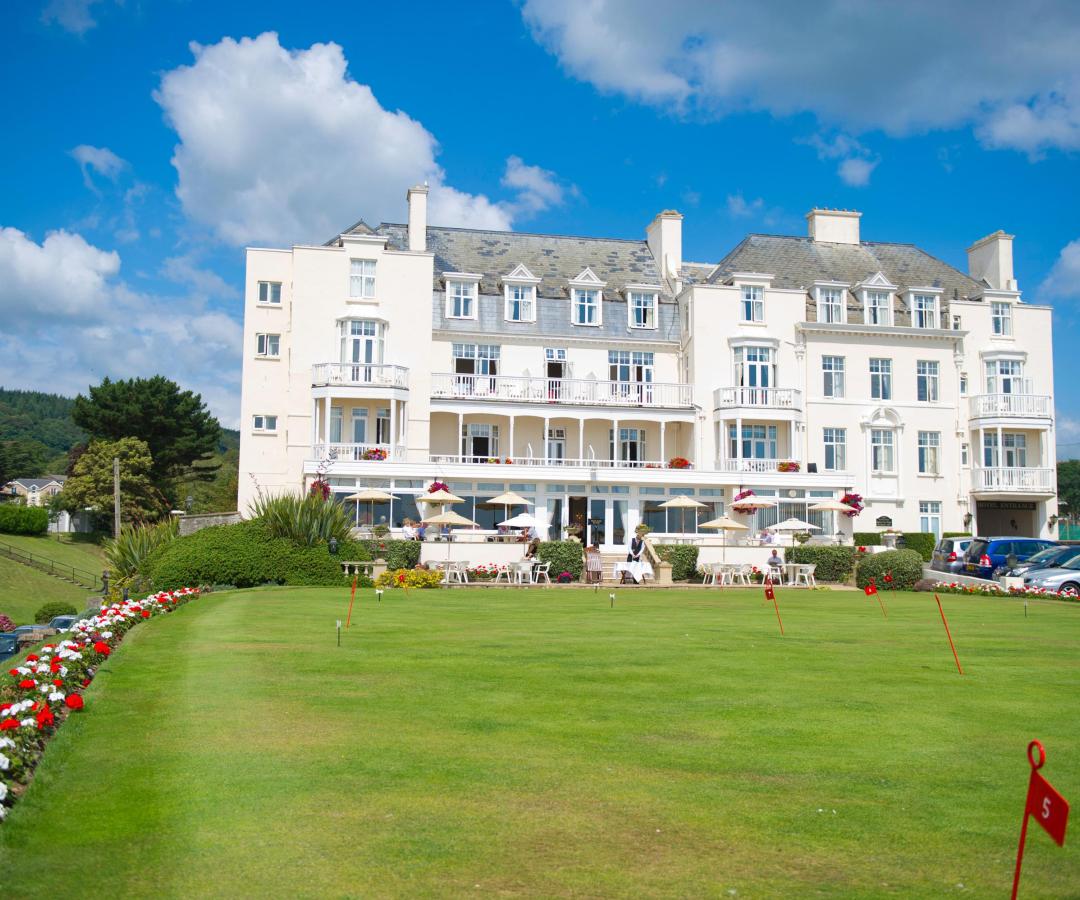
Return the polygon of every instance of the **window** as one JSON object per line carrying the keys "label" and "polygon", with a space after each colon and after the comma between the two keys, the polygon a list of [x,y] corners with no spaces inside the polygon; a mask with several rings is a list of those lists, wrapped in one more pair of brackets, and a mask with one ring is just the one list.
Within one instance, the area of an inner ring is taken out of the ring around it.
{"label": "window", "polygon": [[256,334],[257,346],[256,355],[262,357],[277,358],[280,354],[280,334]]}
{"label": "window", "polygon": [[471,458],[472,462],[486,463],[490,459],[498,459],[500,454],[499,447],[499,425],[480,423],[471,423],[463,426],[461,435],[462,451],[462,456]]}
{"label": "window", "polygon": [[371,299],[375,297],[375,261],[353,259],[350,263],[350,274],[349,297],[357,299]]}
{"label": "window", "polygon": [[825,397],[840,398],[845,397],[845,357],[833,356],[823,356],[822,361],[823,377],[824,381],[823,392]]}
{"label": "window", "polygon": [[895,471],[894,446],[894,431],[887,429],[871,429],[871,461],[873,473],[890,474]]}
{"label": "window", "polygon": [[651,382],[653,378],[654,352],[618,350],[608,351],[609,365],[609,377],[611,381],[624,382]]}
{"label": "window", "polygon": [[939,475],[939,453],[941,436],[940,432],[924,431],[918,431],[918,471],[920,474]]}
{"label": "window", "polygon": [[939,398],[939,364],[935,361],[917,361],[917,399],[921,402],[937,402]]}
{"label": "window", "polygon": [[764,318],[764,300],[763,293],[764,289],[760,286],[744,285],[742,289],[741,315],[742,321],[753,322],[762,322]]}
{"label": "window", "polygon": [[275,432],[277,428],[277,415],[253,415],[253,430],[264,432]]}
{"label": "window", "polygon": [[351,439],[354,444],[364,444],[367,440],[367,432],[368,410],[366,407],[353,407],[351,414],[352,432]]}
{"label": "window", "polygon": [[634,464],[639,464],[645,462],[645,430],[637,428],[620,428],[618,434],[618,444],[616,448],[614,430],[609,430],[609,459]]}
{"label": "window", "polygon": [[565,362],[567,359],[567,352],[565,348],[545,348],[545,360],[551,362]]}
{"label": "window", "polygon": [[934,534],[936,540],[941,538],[941,501],[919,501],[920,523],[920,532]]}
{"label": "window", "polygon": [[258,302],[262,304],[280,305],[281,301],[281,282],[260,281],[258,284]]}
{"label": "window", "polygon": [[600,325],[600,295],[597,289],[583,289],[575,288],[573,291],[572,324],[579,325],[596,326]]}
{"label": "window", "polygon": [[961,466],[967,468],[970,464],[970,445],[967,443],[961,443]]}
{"label": "window", "polygon": [[451,346],[455,374],[473,375],[496,375],[498,371],[498,364],[500,357],[500,347],[496,345],[483,345],[455,343]]}
{"label": "window", "polygon": [[736,425],[732,423],[729,427],[729,449],[731,458],[754,459],[777,459],[777,426],[763,425],[744,424],[742,428],[741,441],[741,449]]}
{"label": "window", "polygon": [[986,362],[986,389],[989,394],[1011,394],[1028,393],[1023,377],[1023,363],[1019,360],[991,360]]}
{"label": "window", "polygon": [[[772,347],[746,346],[734,348],[735,371],[734,375],[735,383],[738,387],[769,388],[775,386],[775,366],[773,362]],[[765,391],[757,402],[765,402]],[[747,402],[756,402],[752,399]]]}
{"label": "window", "polygon": [[866,291],[865,320],[866,324],[887,326],[892,324],[891,296],[888,292],[880,291]]}
{"label": "window", "polygon": [[1011,304],[1004,302],[992,302],[991,306],[992,314],[992,331],[995,336],[1010,336],[1012,332],[1011,309]]}
{"label": "window", "polygon": [[547,440],[547,457],[548,461],[557,464],[562,464],[566,457],[566,428],[549,428]]}
{"label": "window", "polygon": [[818,313],[817,317],[819,322],[835,324],[842,323],[846,320],[844,299],[845,291],[839,288],[818,288]]}
{"label": "window", "polygon": [[968,376],[967,372],[961,372],[959,378],[959,392],[961,396],[967,396],[969,387]]}
{"label": "window", "polygon": [[[340,340],[340,362],[345,363],[373,365],[380,365],[383,361],[383,332],[382,323],[374,320],[356,319],[348,319],[341,322],[339,326]],[[370,382],[377,376],[378,370],[361,368],[357,366],[347,373],[352,380]]]}
{"label": "window", "polygon": [[823,432],[824,438],[824,469],[828,471],[843,471],[846,467],[846,428],[825,428]]}
{"label": "window", "polygon": [[629,296],[629,324],[631,328],[642,328],[653,329],[657,327],[657,313],[658,295],[654,293],[637,291],[630,291]]}
{"label": "window", "polygon": [[1000,448],[998,444],[998,435],[996,431],[984,433],[984,466],[992,468],[1002,467],[1009,468],[1021,468],[1027,466],[1026,453],[1026,435],[1018,433],[1003,433]]}
{"label": "window", "polygon": [[340,406],[331,406],[329,442],[336,444],[343,442],[343,408]]}
{"label": "window", "polygon": [[871,398],[875,400],[890,400],[892,396],[891,387],[891,359],[870,358],[869,365],[871,385]]}
{"label": "window", "polygon": [[932,295],[914,294],[912,304],[912,323],[914,327],[932,329],[938,328],[939,317],[938,312],[938,296]]}
{"label": "window", "polygon": [[505,317],[508,322],[532,322],[536,320],[535,303],[535,285],[510,284],[506,286],[505,305]]}
{"label": "window", "polygon": [[448,318],[475,318],[475,305],[477,285],[473,282],[461,281],[449,281],[447,285],[446,314]]}

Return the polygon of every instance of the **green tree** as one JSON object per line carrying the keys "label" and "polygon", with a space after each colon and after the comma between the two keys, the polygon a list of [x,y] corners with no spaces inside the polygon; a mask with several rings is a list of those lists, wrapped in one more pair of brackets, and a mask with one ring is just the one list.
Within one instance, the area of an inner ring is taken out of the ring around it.
{"label": "green tree", "polygon": [[113,508],[113,459],[118,456],[120,463],[121,516],[124,522],[142,524],[157,518],[169,508],[166,499],[156,487],[152,479],[153,459],[146,443],[131,437],[113,441],[93,441],[78,459],[62,493],[64,506],[70,510],[93,509],[103,526],[111,531]]}
{"label": "green tree", "polygon": [[1061,513],[1072,518],[1080,515],[1080,460],[1071,459],[1057,462],[1057,474],[1058,496],[1064,507]]}
{"label": "green tree", "polygon": [[216,467],[206,464],[217,451],[221,430],[219,423],[209,412],[198,394],[180,390],[178,385],[161,375],[146,379],[139,378],[114,382],[107,378],[99,386],[90,388],[88,397],[80,395],[75,399],[72,414],[73,421],[93,439],[115,441],[128,437],[136,437],[147,445],[153,460],[151,479],[160,492],[169,496],[174,496],[176,480],[183,478],[213,479]]}
{"label": "green tree", "polygon": [[15,478],[31,478],[43,476],[47,460],[53,455],[47,447],[39,441],[30,439],[19,439],[0,442],[0,486]]}

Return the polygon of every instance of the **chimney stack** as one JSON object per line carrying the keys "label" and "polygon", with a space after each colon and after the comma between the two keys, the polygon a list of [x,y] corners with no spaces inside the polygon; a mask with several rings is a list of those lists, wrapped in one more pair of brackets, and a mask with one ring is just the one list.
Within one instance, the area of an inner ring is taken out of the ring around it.
{"label": "chimney stack", "polygon": [[428,184],[413,186],[407,191],[408,211],[408,250],[415,252],[426,252],[426,243]]}
{"label": "chimney stack", "polygon": [[816,242],[821,242],[860,245],[860,225],[861,211],[815,208],[806,214],[809,237]]}
{"label": "chimney stack", "polygon": [[1018,290],[1016,281],[1014,277],[1012,244],[1014,236],[999,230],[973,243],[967,250],[969,272],[970,276],[977,281],[985,281],[993,290],[1014,291]]}
{"label": "chimney stack", "polygon": [[646,230],[647,244],[657,263],[661,278],[673,283],[678,281],[682,263],[682,224],[683,216],[675,210],[664,210],[655,217]]}

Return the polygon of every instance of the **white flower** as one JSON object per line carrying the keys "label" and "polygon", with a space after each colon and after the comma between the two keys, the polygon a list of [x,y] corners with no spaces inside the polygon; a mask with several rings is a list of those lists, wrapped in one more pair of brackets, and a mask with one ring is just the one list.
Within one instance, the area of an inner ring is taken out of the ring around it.
{"label": "white flower", "polygon": [[62,702],[65,698],[65,694],[59,691],[55,691],[50,693],[48,698],[51,703],[57,703]]}
{"label": "white flower", "polygon": [[0,771],[7,771],[10,767],[10,759],[6,756],[4,754],[0,754]]}
{"label": "white flower", "polygon": [[4,737],[0,737],[0,749],[11,748],[15,748],[15,743],[12,739]]}
{"label": "white flower", "polygon": [[21,720],[20,725],[22,727],[31,727],[31,728],[36,726],[36,720],[32,717]]}
{"label": "white flower", "polygon": [[0,801],[6,799],[8,793],[8,789],[7,784],[0,780]]}

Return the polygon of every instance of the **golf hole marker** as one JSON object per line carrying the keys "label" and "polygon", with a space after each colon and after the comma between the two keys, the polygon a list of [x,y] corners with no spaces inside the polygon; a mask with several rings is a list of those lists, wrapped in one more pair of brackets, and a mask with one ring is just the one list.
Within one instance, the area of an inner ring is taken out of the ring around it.
{"label": "golf hole marker", "polygon": [[1046,752],[1040,741],[1033,740],[1028,744],[1027,755],[1031,770],[1026,798],[1011,896],[1015,900],[1018,889],[1029,818],[1033,816],[1059,847],[1064,845],[1070,804],[1064,798],[1038,771],[1046,762]]}
{"label": "golf hole marker", "polygon": [[351,591],[350,601],[346,623],[346,630],[351,626],[351,617],[356,593],[357,583],[357,576],[354,574]]}
{"label": "golf hole marker", "polygon": [[955,646],[951,637],[951,633],[944,613],[940,599],[936,593],[935,597],[940,613],[958,670],[960,675],[964,675],[960,664]]}
{"label": "golf hole marker", "polygon": [[764,584],[765,590],[765,599],[773,603],[782,636],[784,635],[784,630],[771,577],[766,577]]}
{"label": "golf hole marker", "polygon": [[[883,613],[883,615],[887,620],[887,613],[881,597],[877,589],[874,579],[871,578],[864,591],[867,597],[872,596],[876,597]],[[886,580],[891,582],[891,575],[887,575]]]}

